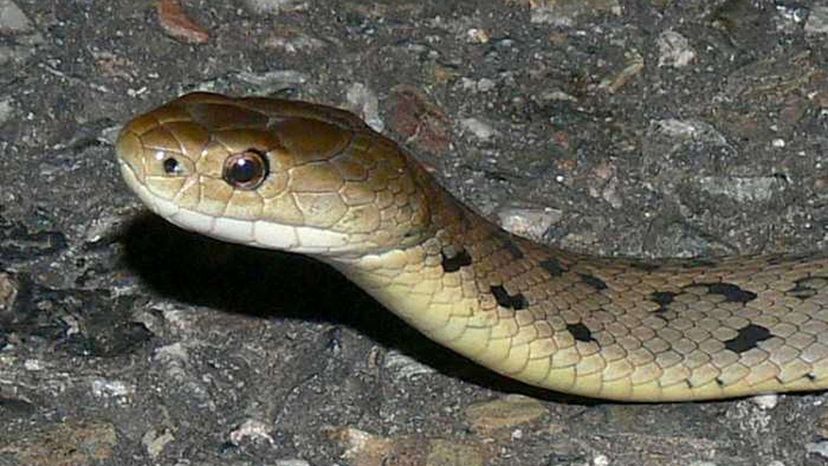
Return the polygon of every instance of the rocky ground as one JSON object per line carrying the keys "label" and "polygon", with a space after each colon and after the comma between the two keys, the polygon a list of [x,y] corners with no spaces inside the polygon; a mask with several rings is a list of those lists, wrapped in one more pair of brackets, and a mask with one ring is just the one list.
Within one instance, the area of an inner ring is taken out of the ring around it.
{"label": "rocky ground", "polygon": [[658,0],[300,1],[0,0],[0,464],[29,465],[334,465],[811,465],[828,463],[828,410],[820,393],[702,403],[643,405],[573,399],[506,381],[423,339],[330,269],[300,257],[232,247],[187,234],[146,213],[118,177],[111,144],[121,124],[131,116],[194,88],[234,94],[276,94],[350,108],[416,154],[456,195],[513,231],[575,250],[650,257],[826,250],[828,225],[828,1]]}

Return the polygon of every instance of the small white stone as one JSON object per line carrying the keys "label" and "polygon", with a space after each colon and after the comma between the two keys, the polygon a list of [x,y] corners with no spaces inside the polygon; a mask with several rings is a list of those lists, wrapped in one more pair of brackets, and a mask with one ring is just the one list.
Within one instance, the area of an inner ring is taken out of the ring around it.
{"label": "small white stone", "polygon": [[562,212],[551,208],[539,207],[511,206],[507,206],[497,211],[498,218],[501,226],[509,232],[522,236],[538,240],[542,239],[543,235],[549,228],[553,224],[559,222],[562,217]]}
{"label": "small white stone", "polygon": [[159,435],[155,429],[150,429],[142,436],[142,443],[146,449],[151,458],[155,458],[161,454],[166,444],[174,440],[175,438],[170,432],[165,430],[164,433]]}
{"label": "small white stone", "polygon": [[0,0],[0,30],[7,34],[16,34],[27,33],[32,30],[32,23],[21,9],[15,3],[10,0]]}
{"label": "small white stone", "polygon": [[808,19],[804,27],[805,32],[809,34],[824,34],[828,33],[828,5],[819,5],[813,7],[808,15]]}
{"label": "small white stone", "polygon": [[594,457],[592,462],[594,466],[607,466],[611,463],[609,459],[606,455],[600,454]]}
{"label": "small white stone", "polygon": [[750,400],[760,408],[764,410],[773,409],[778,403],[779,399],[779,395],[775,394],[767,394],[765,395],[758,395],[751,398]]}
{"label": "small white stone", "polygon": [[274,464],[277,466],[311,466],[309,462],[299,459],[286,459],[284,460],[276,460]]}
{"label": "small white stone", "polygon": [[484,44],[489,42],[490,38],[489,34],[485,30],[478,28],[470,28],[466,33],[467,38],[469,42],[473,43]]}
{"label": "small white stone", "polygon": [[387,353],[384,358],[384,367],[391,370],[395,380],[408,380],[417,376],[435,373],[434,369],[415,360],[401,353],[392,350]]}
{"label": "small white stone", "polygon": [[272,445],[275,442],[268,432],[270,429],[268,425],[261,421],[253,419],[249,419],[241,424],[237,429],[230,433],[230,440],[234,445],[238,445],[246,438],[250,438],[254,440],[265,440]]}
{"label": "small white stone", "polygon": [[696,55],[687,38],[680,34],[671,30],[666,30],[657,38],[657,45],[659,50],[658,67],[668,66],[679,68],[686,66],[694,60]]}
{"label": "small white stone", "polygon": [[497,84],[492,80],[487,78],[483,78],[478,81],[477,85],[477,89],[482,92],[487,92],[493,90]]}
{"label": "small white stone", "polygon": [[24,368],[29,371],[39,371],[44,369],[43,362],[38,359],[28,359],[24,361]]}
{"label": "small white stone", "polygon": [[467,118],[460,121],[463,129],[471,133],[481,140],[488,140],[495,134],[495,130],[488,124],[476,118]]}
{"label": "small white stone", "polygon": [[817,442],[807,443],[805,446],[807,453],[814,453],[819,455],[825,458],[828,458],[828,441]]}
{"label": "small white stone", "polygon": [[119,380],[96,379],[91,382],[93,395],[100,398],[107,397],[121,397],[126,396],[133,392],[133,389],[124,382]]}
{"label": "small white stone", "polygon": [[353,83],[346,92],[346,98],[350,108],[355,110],[371,128],[378,132],[384,131],[384,123],[379,114],[378,106],[379,108],[378,98],[375,93],[362,83]]}

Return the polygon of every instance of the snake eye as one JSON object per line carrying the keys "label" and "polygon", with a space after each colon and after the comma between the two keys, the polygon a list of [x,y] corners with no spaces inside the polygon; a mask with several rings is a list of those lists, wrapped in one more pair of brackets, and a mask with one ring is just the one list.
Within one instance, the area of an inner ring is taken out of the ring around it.
{"label": "snake eye", "polygon": [[267,175],[268,171],[268,167],[266,159],[263,153],[255,149],[249,149],[244,152],[233,154],[225,160],[223,171],[223,179],[235,187],[243,189],[252,190],[259,186]]}

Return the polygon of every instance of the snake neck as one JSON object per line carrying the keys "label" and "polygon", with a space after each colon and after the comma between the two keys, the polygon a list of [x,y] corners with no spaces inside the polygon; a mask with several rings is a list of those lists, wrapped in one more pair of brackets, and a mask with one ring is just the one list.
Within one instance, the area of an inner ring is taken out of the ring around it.
{"label": "snake neck", "polygon": [[514,285],[495,278],[520,275],[524,269],[540,262],[540,257],[555,254],[561,264],[571,263],[567,252],[545,248],[508,233],[468,208],[458,203],[446,192],[441,189],[433,193],[432,234],[420,244],[354,258],[326,258],[328,262],[391,311],[431,339],[483,365],[496,368],[499,372],[531,383],[545,376],[527,365],[525,358],[509,358],[509,353],[531,337],[532,333],[519,331],[519,326],[528,306],[527,296],[515,291]]}

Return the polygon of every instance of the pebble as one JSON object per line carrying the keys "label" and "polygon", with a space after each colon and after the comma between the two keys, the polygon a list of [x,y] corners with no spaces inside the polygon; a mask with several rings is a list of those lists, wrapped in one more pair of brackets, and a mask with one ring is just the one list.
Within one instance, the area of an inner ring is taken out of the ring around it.
{"label": "pebble", "polygon": [[209,39],[209,33],[201,26],[190,19],[178,1],[174,0],[160,0],[157,4],[157,11],[159,22],[166,33],[172,37],[182,42],[199,44],[206,43]]}
{"label": "pebble", "polygon": [[379,114],[379,102],[376,94],[362,83],[354,83],[346,90],[346,97],[349,109],[360,115],[365,122],[373,129],[378,132],[382,132],[385,128],[385,124]]}
{"label": "pebble", "polygon": [[519,205],[515,204],[498,209],[497,214],[500,225],[509,232],[522,236],[536,240],[542,240],[545,233],[552,225],[561,221],[563,215],[562,211],[547,207]]}
{"label": "pebble", "polygon": [[289,70],[274,70],[260,73],[248,72],[240,72],[235,75],[241,81],[256,86],[259,93],[266,94],[270,94],[292,87],[306,83],[309,79],[309,75],[303,71]]}
{"label": "pebble", "polygon": [[97,397],[101,398],[106,397],[124,397],[135,392],[135,388],[120,380],[95,379],[91,383],[92,394]]}
{"label": "pebble", "polygon": [[488,32],[483,29],[475,28],[470,28],[466,33],[467,40],[471,43],[484,44],[488,43],[490,39]]}
{"label": "pebble", "polygon": [[154,429],[150,429],[142,436],[142,443],[151,458],[157,458],[162,453],[165,446],[176,438],[166,429],[160,434]]}
{"label": "pebble", "polygon": [[435,104],[421,91],[415,87],[408,85],[398,85],[393,88],[389,97],[390,107],[388,123],[391,130],[406,139],[406,144],[410,144],[420,150],[435,155],[443,155],[449,150],[451,143],[451,120],[439,106]]}
{"label": "pebble", "polygon": [[514,428],[515,426],[531,422],[543,416],[547,411],[539,401],[522,395],[508,395],[495,400],[472,404],[465,411],[467,421],[477,432],[491,432],[497,430]]}
{"label": "pebble", "polygon": [[4,457],[13,455],[18,460],[16,464],[46,466],[84,465],[97,464],[120,464],[108,460],[113,459],[113,450],[118,442],[115,426],[107,422],[81,421],[67,420],[59,423],[42,425],[40,431],[33,434],[25,435],[17,439],[6,436],[0,439],[0,445]]}
{"label": "pebble", "polygon": [[808,453],[812,453],[817,454],[825,458],[828,458],[828,441],[822,441],[818,442],[813,442],[805,444],[805,448]]}
{"label": "pebble", "polygon": [[269,433],[270,427],[269,425],[261,421],[253,419],[249,419],[244,422],[236,429],[230,433],[230,442],[236,445],[241,444],[244,439],[259,440],[264,440],[271,444],[275,443],[273,438]]}
{"label": "pebble", "polygon": [[271,48],[293,54],[298,53],[305,53],[323,49],[326,43],[321,40],[296,30],[288,29],[281,30],[268,37],[264,41],[264,47]]}
{"label": "pebble", "polygon": [[622,8],[618,0],[534,0],[529,3],[530,15],[530,21],[533,23],[548,23],[557,26],[573,26],[579,18],[610,13],[619,17],[622,13]]}
{"label": "pebble", "polygon": [[426,438],[414,436],[392,437],[382,437],[351,427],[331,429],[327,434],[344,449],[343,458],[355,466],[373,466],[382,464],[440,466],[482,466],[486,463],[485,450],[479,442],[457,442],[452,440],[437,438]]}
{"label": "pebble", "polygon": [[308,9],[308,2],[305,0],[245,0],[244,2],[247,7],[255,13],[260,14],[277,14],[286,11],[303,11]]}
{"label": "pebble", "polygon": [[785,185],[780,182],[776,177],[748,177],[726,176],[704,176],[698,177],[697,182],[701,190],[713,195],[720,195],[728,197],[738,202],[765,202],[771,200],[774,193],[779,189],[783,189]]}
{"label": "pebble", "polygon": [[460,121],[461,127],[472,134],[479,139],[484,140],[488,140],[495,135],[495,130],[488,124],[476,118],[466,118]]}
{"label": "pebble", "polygon": [[0,313],[9,310],[11,310],[16,300],[18,292],[18,285],[11,277],[11,276],[5,273],[0,273]]}
{"label": "pebble", "polygon": [[809,34],[824,34],[828,33],[828,4],[824,5],[817,5],[811,8],[807,21],[804,27],[804,31]]}
{"label": "pebble", "polygon": [[273,466],[312,466],[309,462],[299,459],[287,459],[283,460],[276,460]]}
{"label": "pebble", "polygon": [[764,395],[760,395],[751,397],[750,400],[755,404],[761,409],[766,410],[772,409],[778,405],[779,399],[779,395],[775,394],[768,394]]}
{"label": "pebble", "polygon": [[42,361],[38,359],[31,358],[25,360],[23,366],[26,370],[31,371],[40,371],[44,369],[44,365]]}
{"label": "pebble", "polygon": [[609,459],[606,455],[600,454],[594,457],[592,462],[594,466],[607,466],[611,463]]}
{"label": "pebble", "polygon": [[421,363],[397,351],[391,351],[388,352],[384,358],[384,367],[392,372],[392,377],[395,381],[408,380],[421,375],[430,374],[437,372],[431,367]]}
{"label": "pebble", "polygon": [[479,449],[474,445],[461,443],[448,440],[437,439],[430,442],[430,448],[426,460],[426,466],[483,466],[485,463],[485,458]]}
{"label": "pebble", "polygon": [[657,44],[659,52],[658,67],[669,66],[676,68],[681,68],[688,65],[695,59],[696,55],[687,38],[680,34],[671,30],[667,30],[660,34],[657,40]]}

